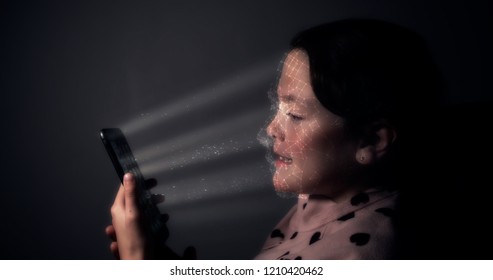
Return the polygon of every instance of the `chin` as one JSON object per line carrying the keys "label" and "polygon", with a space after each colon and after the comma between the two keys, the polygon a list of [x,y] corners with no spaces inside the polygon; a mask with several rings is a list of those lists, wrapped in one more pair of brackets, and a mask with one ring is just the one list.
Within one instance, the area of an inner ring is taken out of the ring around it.
{"label": "chin", "polygon": [[280,186],[274,186],[274,189],[278,197],[288,199],[296,198],[299,196],[298,192],[295,192],[286,187]]}
{"label": "chin", "polygon": [[281,193],[287,193],[297,195],[303,192],[299,182],[294,182],[287,179],[278,178],[277,176],[274,176],[273,181],[274,188],[276,192]]}

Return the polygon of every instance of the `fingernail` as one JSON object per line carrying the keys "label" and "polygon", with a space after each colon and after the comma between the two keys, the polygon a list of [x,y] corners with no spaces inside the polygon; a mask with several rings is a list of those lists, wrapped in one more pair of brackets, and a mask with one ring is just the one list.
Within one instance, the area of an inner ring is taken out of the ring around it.
{"label": "fingernail", "polygon": [[130,173],[126,173],[124,176],[124,180],[126,181],[130,181],[133,180],[133,175]]}
{"label": "fingernail", "polygon": [[162,194],[152,194],[152,202],[153,200],[154,204],[158,204],[164,202],[165,200],[165,196]]}

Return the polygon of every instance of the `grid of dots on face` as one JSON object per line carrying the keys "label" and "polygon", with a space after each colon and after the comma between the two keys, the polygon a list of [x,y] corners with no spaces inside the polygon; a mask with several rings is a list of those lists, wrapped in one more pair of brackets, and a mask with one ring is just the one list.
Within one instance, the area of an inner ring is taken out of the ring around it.
{"label": "grid of dots on face", "polygon": [[352,158],[351,153],[352,146],[345,140],[344,125],[344,120],[326,109],[317,99],[310,84],[310,69],[307,55],[303,50],[295,49],[286,54],[277,88],[276,114],[268,126],[266,131],[273,141],[273,163],[275,167],[273,181],[276,191],[300,194],[321,194],[330,196],[339,191],[334,183],[342,180],[339,167]]}

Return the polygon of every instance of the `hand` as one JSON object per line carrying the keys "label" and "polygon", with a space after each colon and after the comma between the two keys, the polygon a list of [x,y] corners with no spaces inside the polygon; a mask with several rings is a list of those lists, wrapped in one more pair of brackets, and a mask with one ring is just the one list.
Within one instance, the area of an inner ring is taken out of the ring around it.
{"label": "hand", "polygon": [[113,240],[110,246],[111,250],[116,257],[122,259],[141,259],[152,258],[153,252],[153,242],[149,227],[146,224],[138,203],[139,195],[134,176],[128,172],[124,177],[123,185],[120,186],[111,210],[112,220],[112,226],[106,227],[106,232]]}
{"label": "hand", "polygon": [[[136,186],[135,179],[132,174],[128,173],[124,177],[124,182],[120,187],[111,210],[112,220],[112,225],[107,226],[106,233],[112,240],[110,247],[111,251],[117,259],[196,259],[195,247],[187,247],[182,258],[161,242],[155,242],[147,222],[138,204],[140,194]],[[163,202],[163,196],[153,202],[158,203]],[[168,215],[162,215],[163,223],[167,221]],[[166,235],[162,237],[164,241],[167,237],[167,230],[165,227]]]}

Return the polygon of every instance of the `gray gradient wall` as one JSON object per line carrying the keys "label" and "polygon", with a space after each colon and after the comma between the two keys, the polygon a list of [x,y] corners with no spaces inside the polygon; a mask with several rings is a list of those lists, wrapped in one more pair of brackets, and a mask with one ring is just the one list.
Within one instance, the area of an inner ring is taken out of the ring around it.
{"label": "gray gradient wall", "polygon": [[109,209],[118,185],[117,177],[98,138],[99,128],[117,126],[126,128],[132,145],[142,164],[159,183],[155,191],[170,196],[161,209],[170,214],[170,246],[179,251],[190,245],[197,246],[199,259],[246,259],[254,257],[273,226],[294,201],[276,196],[270,184],[268,166],[255,137],[269,116],[270,105],[267,93],[276,77],[276,70],[290,39],[296,32],[316,24],[349,17],[366,17],[388,20],[414,29],[427,39],[446,80],[449,91],[445,101],[449,103],[483,102],[491,99],[492,54],[492,7],[490,1],[360,0],[329,1],[3,1],[0,5],[0,82],[2,135],[1,139],[2,155],[0,198],[0,259],[111,259],[104,227],[110,223]]}

